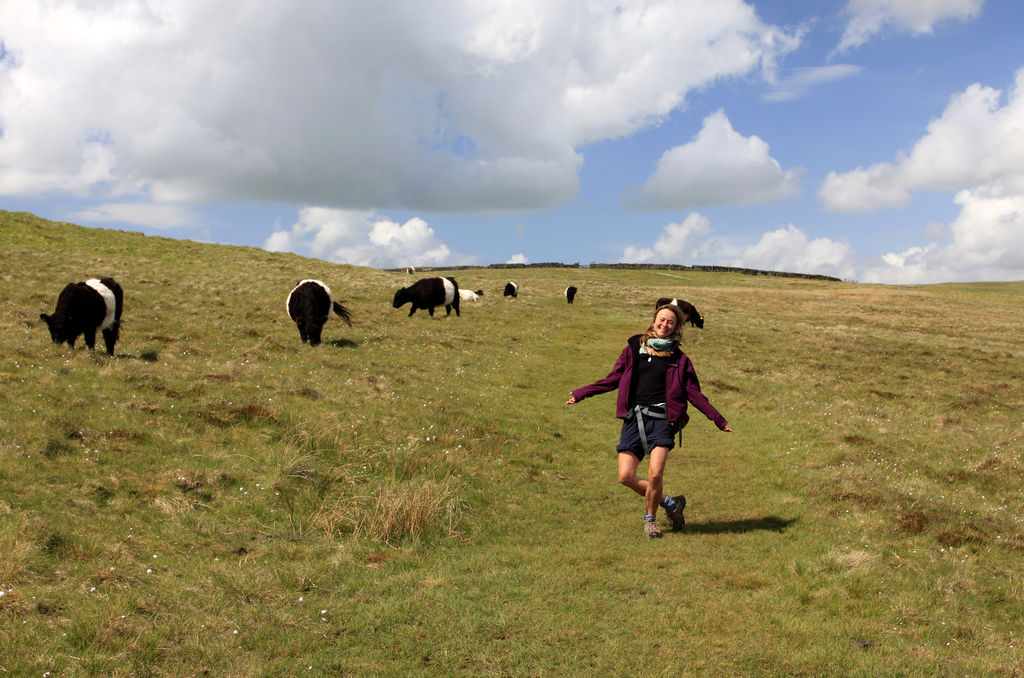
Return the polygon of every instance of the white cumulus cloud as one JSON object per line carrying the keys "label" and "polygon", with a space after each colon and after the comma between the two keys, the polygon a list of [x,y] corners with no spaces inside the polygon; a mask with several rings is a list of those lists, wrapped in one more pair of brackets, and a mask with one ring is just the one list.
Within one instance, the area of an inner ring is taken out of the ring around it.
{"label": "white cumulus cloud", "polygon": [[830,172],[818,193],[827,209],[839,211],[860,211],[904,205],[910,200],[909,192],[916,189],[951,190],[1002,181],[1024,191],[1024,128],[1019,121],[1024,120],[1024,68],[1018,72],[1004,105],[1001,90],[974,84],[954,95],[940,117],[928,123],[925,135],[917,141],[909,152],[900,153],[894,161],[878,163],[867,168],[860,168],[844,173]]}
{"label": "white cumulus cloud", "polygon": [[683,222],[666,225],[652,246],[632,245],[626,248],[619,261],[625,263],[642,263],[696,265],[716,265],[772,271],[827,275],[844,279],[857,279],[859,258],[847,242],[823,238],[812,239],[792,224],[764,233],[757,242],[745,246],[730,239],[716,236],[708,218],[698,213],[690,213]]}
{"label": "white cumulus cloud", "polygon": [[964,190],[957,193],[955,200],[961,207],[961,212],[950,226],[952,241],[945,243],[931,242],[925,245],[885,254],[880,263],[866,268],[861,279],[866,282],[897,283],[933,283],[963,280],[1024,280],[1024,192],[1008,191],[1004,186],[992,185],[983,188]]}
{"label": "white cumulus cloud", "polygon": [[849,21],[835,52],[841,52],[860,46],[885,29],[917,35],[932,33],[936,24],[950,20],[967,21],[977,16],[985,0],[848,0],[844,12]]}
{"label": "white cumulus cloud", "polygon": [[716,235],[708,217],[692,212],[683,222],[666,225],[653,245],[629,245],[618,260],[625,263],[680,264],[686,265],[707,264],[771,271],[823,275],[869,283],[900,284],[926,284],[967,280],[983,281],[1024,280],[1024,195],[998,186],[959,191],[955,199],[962,209],[957,219],[949,225],[929,224],[926,230],[934,236],[947,238],[946,242],[934,241],[873,257],[860,256],[846,240],[826,237],[812,238],[792,223],[763,233],[756,241],[745,244]]}
{"label": "white cumulus cloud", "polygon": [[632,198],[633,205],[641,209],[671,209],[722,204],[751,204],[777,201],[799,192],[800,170],[784,170],[771,155],[769,145],[757,136],[744,137],[735,131],[725,113],[720,110],[704,118],[701,130],[690,143],[669,149],[661,157],[654,172]]}
{"label": "white cumulus cloud", "polygon": [[[269,251],[291,251],[334,262],[382,268],[392,268],[410,265],[417,266],[443,265],[449,263],[453,255],[447,245],[438,239],[428,224],[418,217],[401,224],[368,211],[343,210],[321,207],[307,207],[300,210],[298,221],[289,228],[276,230],[263,245]],[[461,263],[472,263],[466,259]]]}
{"label": "white cumulus cloud", "polygon": [[740,256],[729,265],[762,270],[827,275],[844,279],[853,279],[856,274],[856,254],[848,243],[825,238],[809,239],[805,233],[791,224],[784,227],[765,233],[758,242],[745,248]]}
{"label": "white cumulus cloud", "polygon": [[[1024,279],[1024,263],[1016,253],[1023,251],[1021,207],[1024,202],[1024,70],[1020,69],[1005,100],[1001,91],[975,83],[952,97],[942,115],[928,123],[926,132],[908,152],[899,153],[896,159],[843,173],[829,173],[818,194],[827,209],[854,212],[908,205],[915,190],[956,191],[951,198],[962,210],[948,231],[952,241],[935,242],[884,255],[880,264],[868,268],[863,279],[881,282],[935,282],[960,279]],[[928,231],[940,236],[947,232],[930,223]]]}
{"label": "white cumulus cloud", "polygon": [[671,223],[665,226],[655,243],[649,247],[634,245],[627,246],[619,260],[620,263],[648,263],[690,265],[707,262],[707,257],[717,250],[716,243],[711,236],[713,230],[707,217],[695,212],[689,214],[682,223]]}
{"label": "white cumulus cloud", "polygon": [[799,37],[761,21],[752,6],[740,0],[531,0],[479,3],[472,0],[278,3],[255,0],[66,0],[59,2],[2,2],[0,11],[0,195],[38,195],[56,191],[106,202],[146,199],[161,202],[261,201],[362,210],[386,207],[459,212],[543,209],[576,195],[582,146],[624,136],[660,121],[685,104],[688,93],[724,78],[772,74],[780,57],[798,46]]}
{"label": "white cumulus cloud", "polygon": [[826,209],[830,211],[855,212],[876,209],[902,207],[911,201],[910,192],[901,178],[898,168],[888,163],[880,163],[866,169],[860,168],[840,174],[830,171],[818,192]]}

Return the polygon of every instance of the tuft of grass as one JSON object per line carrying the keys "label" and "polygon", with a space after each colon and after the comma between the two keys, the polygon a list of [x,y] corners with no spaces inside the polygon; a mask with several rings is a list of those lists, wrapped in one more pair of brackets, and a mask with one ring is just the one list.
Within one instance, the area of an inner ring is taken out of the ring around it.
{"label": "tuft of grass", "polygon": [[420,537],[433,531],[446,539],[460,535],[459,524],[463,509],[457,482],[450,477],[441,482],[427,481],[410,482],[392,481],[375,488],[369,496],[358,496],[335,499],[326,502],[311,517],[312,524],[330,534],[341,533],[372,540],[388,545],[398,545],[410,537]]}
{"label": "tuft of grass", "polygon": [[48,459],[54,459],[63,455],[72,455],[75,451],[75,447],[69,440],[62,438],[49,438],[41,451],[42,456]]}

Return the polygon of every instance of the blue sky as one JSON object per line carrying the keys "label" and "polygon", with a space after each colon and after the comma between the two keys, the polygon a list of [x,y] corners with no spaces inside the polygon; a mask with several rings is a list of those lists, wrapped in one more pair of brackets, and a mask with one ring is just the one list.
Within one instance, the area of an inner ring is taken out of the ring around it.
{"label": "blue sky", "polygon": [[0,209],[30,211],[44,218],[211,242],[248,245],[372,267],[541,262],[717,264],[832,275],[851,280],[896,284],[1024,279],[1024,5],[1014,0],[701,0],[593,2],[548,0],[402,2],[152,0],[0,4]]}

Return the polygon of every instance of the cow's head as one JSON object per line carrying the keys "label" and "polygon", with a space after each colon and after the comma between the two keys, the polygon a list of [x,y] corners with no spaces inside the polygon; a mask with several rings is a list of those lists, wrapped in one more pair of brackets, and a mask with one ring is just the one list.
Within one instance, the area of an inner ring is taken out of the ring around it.
{"label": "cow's head", "polygon": [[65,324],[61,319],[54,317],[46,313],[41,313],[39,318],[46,323],[50,333],[52,341],[57,344],[61,344],[67,340]]}

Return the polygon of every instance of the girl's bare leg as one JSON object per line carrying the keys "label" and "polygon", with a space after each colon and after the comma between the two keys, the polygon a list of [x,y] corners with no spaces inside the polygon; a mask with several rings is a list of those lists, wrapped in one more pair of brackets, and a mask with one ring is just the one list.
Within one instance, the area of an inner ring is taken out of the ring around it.
{"label": "girl's bare leg", "polygon": [[663,474],[667,458],[668,448],[659,446],[651,449],[648,476],[645,495],[646,499],[646,510],[648,515],[655,515],[662,500]]}
{"label": "girl's bare leg", "polygon": [[636,474],[640,461],[635,455],[629,452],[620,452],[618,456],[618,474],[619,482],[642,496],[646,496],[648,484],[646,480],[639,479]]}

